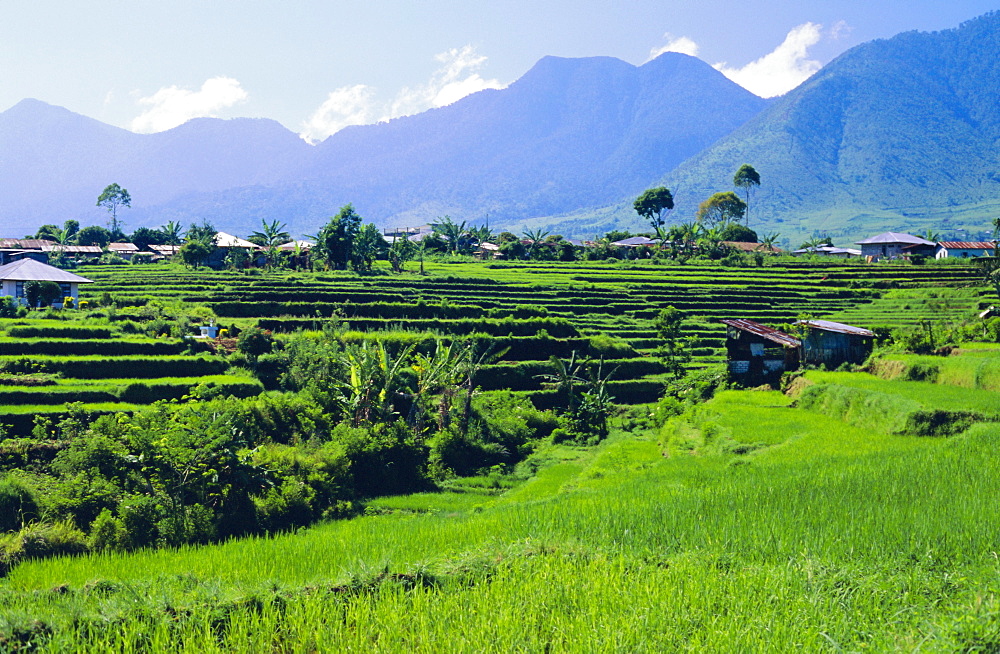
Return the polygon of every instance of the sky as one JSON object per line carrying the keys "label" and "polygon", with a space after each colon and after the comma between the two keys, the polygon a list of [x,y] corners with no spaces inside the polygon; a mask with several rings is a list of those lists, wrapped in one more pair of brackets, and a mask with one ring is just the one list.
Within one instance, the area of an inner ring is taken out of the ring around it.
{"label": "sky", "polygon": [[347,125],[372,123],[448,104],[478,90],[508,86],[546,55],[566,57],[612,56],[638,66],[666,50],[699,57],[754,93],[767,98],[787,92],[844,51],[863,42],[911,30],[932,31],[954,28],[964,21],[1000,7],[1000,0],[591,0],[497,0],[487,3],[451,0],[113,0],[0,0],[0,112],[30,97],[139,133],[162,132],[197,116],[271,118],[314,143]]}

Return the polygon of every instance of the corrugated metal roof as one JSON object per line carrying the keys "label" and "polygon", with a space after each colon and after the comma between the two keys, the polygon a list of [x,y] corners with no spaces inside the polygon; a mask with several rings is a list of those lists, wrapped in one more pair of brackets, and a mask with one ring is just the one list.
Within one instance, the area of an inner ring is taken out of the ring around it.
{"label": "corrugated metal roof", "polygon": [[762,243],[756,243],[732,241],[723,241],[722,243],[727,246],[746,252],[756,252],[779,253],[782,251],[774,246],[768,246]]}
{"label": "corrugated metal roof", "polygon": [[993,242],[982,242],[939,242],[938,245],[943,248],[948,249],[994,249],[995,245]]}
{"label": "corrugated metal roof", "polygon": [[108,249],[112,251],[136,252],[140,249],[135,244],[128,242],[114,242],[108,244]]}
{"label": "corrugated metal roof", "polygon": [[804,324],[810,327],[826,331],[862,336],[873,337],[875,333],[866,329],[827,320],[810,320],[808,321],[799,321],[795,324]]}
{"label": "corrugated metal roof", "polygon": [[657,244],[657,241],[643,236],[636,236],[617,241],[612,243],[610,245],[628,247],[636,247],[653,245]]}
{"label": "corrugated metal roof", "polygon": [[102,254],[103,252],[102,247],[93,245],[89,246],[71,245],[54,244],[41,247],[43,252],[62,252],[72,254]]}
{"label": "corrugated metal roof", "polygon": [[867,244],[883,244],[900,243],[913,244],[936,245],[934,242],[919,237],[904,233],[886,232],[873,237],[856,242],[856,244],[864,245]]}
{"label": "corrugated metal roof", "polygon": [[45,246],[57,244],[53,241],[41,239],[13,239],[5,238],[0,240],[0,247],[7,248],[18,248],[28,250],[41,250]]}
{"label": "corrugated metal roof", "polygon": [[238,237],[224,232],[217,232],[215,239],[215,246],[222,248],[233,248],[260,249],[257,245],[244,239]]}
{"label": "corrugated metal roof", "polygon": [[53,281],[61,283],[92,283],[92,280],[34,260],[29,258],[25,258],[5,265],[0,266],[0,280],[29,281],[35,280],[40,281]]}
{"label": "corrugated metal roof", "polygon": [[721,322],[727,325],[743,331],[757,335],[786,347],[798,347],[802,344],[799,340],[787,334],[753,321],[745,319],[722,319]]}

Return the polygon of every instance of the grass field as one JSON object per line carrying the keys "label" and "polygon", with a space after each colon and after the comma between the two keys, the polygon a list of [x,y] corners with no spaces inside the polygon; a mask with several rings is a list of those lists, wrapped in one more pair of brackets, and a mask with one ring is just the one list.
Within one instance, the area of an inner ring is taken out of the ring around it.
{"label": "grass field", "polygon": [[[1000,642],[1000,608],[994,596],[1000,568],[996,558],[1000,520],[993,504],[1000,487],[997,451],[1000,428],[983,422],[950,439],[909,437],[856,428],[842,419],[790,406],[789,397],[773,392],[727,391],[654,432],[618,433],[596,449],[548,446],[522,465],[521,481],[505,492],[487,479],[452,491],[374,501],[366,517],[324,524],[298,533],[234,541],[214,546],[48,560],[21,564],[0,585],[0,633],[37,643],[40,650],[279,651],[340,650],[411,651],[859,651],[989,651]],[[885,382],[880,392],[910,397],[907,387]]]}

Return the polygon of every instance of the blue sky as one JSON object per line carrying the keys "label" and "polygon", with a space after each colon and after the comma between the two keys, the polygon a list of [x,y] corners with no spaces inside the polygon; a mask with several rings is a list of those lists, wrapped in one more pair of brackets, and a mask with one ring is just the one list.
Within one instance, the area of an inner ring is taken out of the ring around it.
{"label": "blue sky", "polygon": [[945,30],[1000,6],[1000,0],[868,0],[699,0],[534,1],[506,0],[478,3],[449,0],[181,0],[91,0],[0,0],[0,112],[29,96],[138,132],[162,131],[196,116],[273,118],[308,139],[319,140],[347,124],[373,122],[446,104],[481,88],[505,86],[520,77],[542,56],[613,56],[638,65],[667,48],[696,55],[759,95],[782,94],[846,49],[875,38],[887,38],[905,30]]}

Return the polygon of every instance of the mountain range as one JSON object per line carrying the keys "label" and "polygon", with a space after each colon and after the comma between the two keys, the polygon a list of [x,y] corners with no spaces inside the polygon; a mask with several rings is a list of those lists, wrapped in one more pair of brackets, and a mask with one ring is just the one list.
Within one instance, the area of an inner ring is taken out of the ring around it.
{"label": "mountain range", "polygon": [[75,218],[88,225],[105,219],[94,203],[102,188],[113,181],[130,190],[133,208],[123,214],[127,227],[160,225],[171,219],[192,223],[206,218],[221,229],[243,233],[258,228],[262,219],[286,222],[294,233],[314,232],[324,220],[350,201],[362,216],[384,226],[418,225],[445,214],[471,222],[500,224],[612,202],[642,190],[648,182],[692,156],[755,115],[768,103],[743,89],[698,59],[670,52],[639,67],[611,58],[564,59],[547,56],[507,89],[481,91],[448,106],[374,125],[349,127],[312,147],[272,120],[198,118],[170,131],[149,135],[134,134],[34,100],[24,101],[0,115],[0,184],[8,190],[0,215],[6,231],[31,231],[37,224]]}
{"label": "mountain range", "polygon": [[[1000,206],[1000,11],[965,22],[955,29],[932,33],[911,32],[857,46],[841,55],[803,83],[712,146],[656,180],[675,190],[675,219],[691,220],[699,202],[717,191],[733,190],[732,177],[739,165],[749,161],[761,175],[761,186],[751,201],[751,227],[793,236],[829,235],[839,242],[850,242],[887,230],[960,236],[988,235]],[[600,210],[584,210],[548,223],[553,230],[588,231],[610,225],[638,228],[643,226],[626,199]]]}
{"label": "mountain range", "polygon": [[639,67],[611,58],[544,58],[508,88],[478,92],[446,107],[373,125],[349,127],[313,146],[272,120],[200,118],[162,133],[141,136],[35,100],[26,100],[0,114],[0,188],[0,235],[27,235],[40,224],[75,219],[97,225],[107,219],[95,200],[104,186],[115,181],[130,191],[134,206],[123,214],[127,228],[209,220],[221,229],[244,234],[260,227],[261,220],[281,220],[294,234],[311,233],[348,201],[367,219],[385,227],[417,225],[447,214],[460,221],[508,228],[543,227],[566,235],[589,237],[611,228],[644,228],[630,203],[643,189],[664,183],[675,192],[674,222],[692,220],[698,203],[716,191],[732,190],[732,175],[743,162],[755,166],[763,182],[751,200],[750,225],[760,231],[776,231],[791,239],[820,233],[845,242],[885,230],[977,235],[987,231],[1000,206],[1000,13],[994,12],[939,33],[912,32],[860,45],[842,54],[793,91],[771,102],[754,96],[697,58],[669,52]]}

